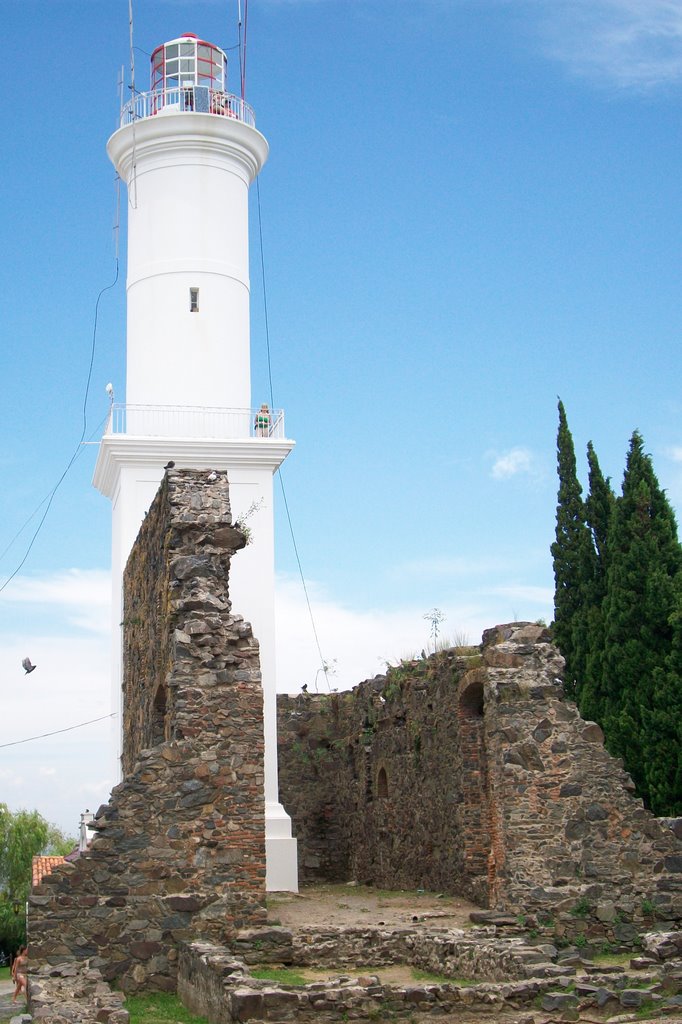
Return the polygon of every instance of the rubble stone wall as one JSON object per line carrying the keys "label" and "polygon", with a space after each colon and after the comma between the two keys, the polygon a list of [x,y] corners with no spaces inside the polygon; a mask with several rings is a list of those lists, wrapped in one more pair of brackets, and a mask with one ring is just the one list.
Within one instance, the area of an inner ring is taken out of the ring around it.
{"label": "rubble stone wall", "polygon": [[87,958],[109,980],[117,978],[124,990],[176,988],[177,942],[192,937],[224,942],[239,929],[265,921],[265,871],[262,689],[257,644],[247,623],[231,612],[227,591],[230,559],[246,539],[232,524],[226,474],[211,480],[207,472],[168,471],[141,529],[124,576],[124,778],[95,817],[96,836],[87,852],[76,861],[62,865],[36,887],[30,901],[29,934],[32,962],[52,964]]}
{"label": "rubble stone wall", "polygon": [[481,648],[447,651],[399,666],[347,693],[279,698],[280,789],[282,801],[292,815],[298,840],[302,881],[355,880],[387,888],[422,888],[469,896],[481,904],[520,914],[532,913],[566,931],[582,931],[627,944],[650,921],[679,921],[682,917],[682,862],[679,842],[672,830],[645,810],[621,764],[606,752],[600,727],[581,718],[574,704],[564,699],[561,680],[563,664],[544,626],[518,622],[486,631]]}

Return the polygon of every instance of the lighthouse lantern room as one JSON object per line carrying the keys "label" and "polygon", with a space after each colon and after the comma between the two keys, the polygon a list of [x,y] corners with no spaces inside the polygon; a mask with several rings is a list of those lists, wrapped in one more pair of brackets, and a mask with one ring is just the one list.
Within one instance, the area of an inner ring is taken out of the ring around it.
{"label": "lighthouse lantern room", "polygon": [[112,500],[113,682],[117,711],[121,692],[121,587],[126,560],[169,461],[181,468],[227,471],[233,517],[250,512],[249,527],[253,542],[233,560],[229,590],[233,608],[251,622],[260,646],[264,698],[267,885],[269,889],[297,889],[296,841],[291,836],[291,821],[277,799],[273,475],[295,444],[285,436],[283,412],[271,409],[257,415],[251,403],[248,206],[248,190],[268,157],[268,146],[245,99],[226,92],[227,58],[223,49],[188,33],[154,49],[151,61],[151,89],[135,93],[121,111],[120,126],[109,139],[107,151],[127,189],[127,299],[125,403],[114,404],[95,468],[94,485]]}

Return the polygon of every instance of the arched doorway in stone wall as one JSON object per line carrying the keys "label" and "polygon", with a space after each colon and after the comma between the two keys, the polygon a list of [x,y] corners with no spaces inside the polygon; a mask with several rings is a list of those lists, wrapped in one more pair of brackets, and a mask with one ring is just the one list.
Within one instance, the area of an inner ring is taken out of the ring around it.
{"label": "arched doorway in stone wall", "polygon": [[457,707],[462,765],[462,777],[461,781],[465,887],[473,898],[485,905],[489,904],[489,864],[492,845],[491,836],[491,819],[488,786],[487,754],[485,738],[485,707],[483,683],[479,678],[468,681],[464,677]]}

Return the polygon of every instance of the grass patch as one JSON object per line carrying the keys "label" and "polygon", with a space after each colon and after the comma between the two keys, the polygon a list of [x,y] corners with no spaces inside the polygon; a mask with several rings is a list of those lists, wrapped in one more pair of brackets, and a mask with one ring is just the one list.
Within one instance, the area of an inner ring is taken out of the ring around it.
{"label": "grass patch", "polygon": [[266,966],[253,968],[250,972],[252,977],[259,980],[268,980],[281,984],[301,987],[309,983],[306,978],[294,970],[285,968],[267,967]]}
{"label": "grass patch", "polygon": [[412,967],[411,971],[413,979],[417,981],[423,981],[432,984],[437,984],[441,985],[448,984],[455,985],[461,987],[469,987],[477,984],[479,982],[469,979],[454,978],[435,973],[425,971]]}
{"label": "grass patch", "polygon": [[628,967],[634,953],[629,952],[625,953],[596,953],[592,958],[594,965],[613,966],[619,966]]}
{"label": "grass patch", "polygon": [[207,1024],[206,1018],[193,1015],[185,1008],[175,994],[167,993],[152,993],[150,994],[128,996],[124,1005],[130,1014],[131,1024]]}
{"label": "grass patch", "polygon": [[10,970],[9,966],[0,968],[0,981],[6,981],[10,980]]}

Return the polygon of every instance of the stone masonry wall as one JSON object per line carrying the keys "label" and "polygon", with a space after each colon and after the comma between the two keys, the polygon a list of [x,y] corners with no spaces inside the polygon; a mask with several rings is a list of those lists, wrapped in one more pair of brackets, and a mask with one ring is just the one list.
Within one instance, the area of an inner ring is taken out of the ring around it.
{"label": "stone masonry wall", "polygon": [[625,941],[631,929],[651,919],[674,921],[682,919],[682,860],[679,840],[632,796],[632,783],[619,762],[606,753],[600,728],[581,719],[574,705],[564,699],[561,682],[562,662],[544,627],[518,622],[487,631],[480,649],[442,651],[426,659],[405,663],[347,693],[319,696],[303,695],[279,698],[280,787],[282,801],[292,815],[299,844],[300,875],[303,881],[355,879],[388,888],[425,888],[469,896],[481,904],[520,913],[571,915],[576,924]]}
{"label": "stone masonry wall", "polygon": [[265,879],[262,694],[257,643],[244,619],[231,613],[227,587],[231,556],[246,543],[244,535],[232,525],[226,474],[210,479],[207,472],[169,470],[146,518],[128,562],[124,579],[124,778],[95,817],[96,836],[88,851],[76,861],[60,866],[35,889],[30,901],[29,933],[32,961],[52,963],[88,958],[107,980],[117,979],[124,989],[176,989],[177,943],[190,937],[225,942],[239,929],[264,921]]}

